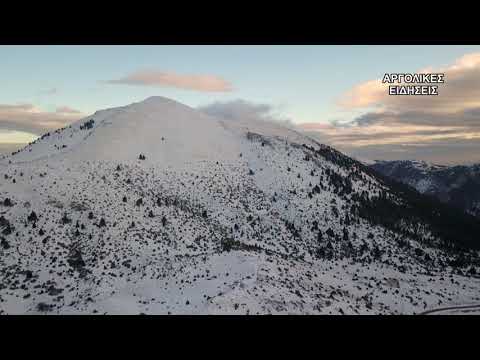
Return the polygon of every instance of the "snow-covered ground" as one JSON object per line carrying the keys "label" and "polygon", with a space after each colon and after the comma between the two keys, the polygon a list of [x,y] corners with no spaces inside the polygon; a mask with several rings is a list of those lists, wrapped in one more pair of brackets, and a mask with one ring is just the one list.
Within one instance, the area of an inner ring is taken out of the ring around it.
{"label": "snow-covered ground", "polygon": [[[0,313],[197,314],[370,314],[418,313],[435,307],[480,302],[480,278],[460,274],[445,266],[438,266],[448,255],[350,214],[358,194],[375,197],[388,190],[383,184],[356,165],[345,166],[328,158],[329,149],[292,130],[273,123],[254,121],[228,121],[214,118],[169,99],[155,97],[129,106],[100,111],[64,129],[48,134],[16,154],[0,159],[0,215],[4,220],[0,251]],[[423,261],[416,249],[433,258],[431,262]],[[399,238],[408,244],[407,248],[398,246]]]}

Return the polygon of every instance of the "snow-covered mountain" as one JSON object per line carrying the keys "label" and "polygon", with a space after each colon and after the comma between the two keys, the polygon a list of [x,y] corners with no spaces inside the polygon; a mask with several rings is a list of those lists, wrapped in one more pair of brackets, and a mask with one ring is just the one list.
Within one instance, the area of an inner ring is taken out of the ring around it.
{"label": "snow-covered mountain", "polygon": [[372,165],[372,168],[387,176],[411,186],[418,190],[419,192],[433,196],[444,202],[461,209],[475,216],[480,216],[480,164],[465,166],[467,165],[449,166],[436,165],[414,160],[410,161],[379,161]]}
{"label": "snow-covered mountain", "polygon": [[0,313],[192,314],[219,313],[237,314],[316,313],[324,314],[415,313],[439,306],[480,302],[479,251],[460,247],[479,248],[476,238],[477,223],[432,205],[421,196],[379,177],[366,166],[279,124],[254,120],[230,121],[212,117],[169,99],[155,97],[128,106],[100,111],[65,128],[46,134],[20,151],[0,159]]}

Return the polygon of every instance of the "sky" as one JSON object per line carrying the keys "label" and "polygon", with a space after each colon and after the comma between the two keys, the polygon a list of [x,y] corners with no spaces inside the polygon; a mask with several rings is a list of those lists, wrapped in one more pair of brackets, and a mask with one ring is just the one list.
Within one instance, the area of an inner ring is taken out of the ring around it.
{"label": "sky", "polygon": [[[480,53],[480,46],[188,46],[0,46],[0,151],[11,144],[24,143],[49,130],[61,127],[101,109],[129,104],[155,95],[164,96],[211,113],[229,116],[240,111],[243,116],[255,116],[286,121],[353,156],[366,159],[397,159],[412,158],[440,163],[459,163],[480,162]],[[413,73],[420,71],[441,71],[447,74],[437,97],[389,97],[386,90],[379,81],[385,73]]]}

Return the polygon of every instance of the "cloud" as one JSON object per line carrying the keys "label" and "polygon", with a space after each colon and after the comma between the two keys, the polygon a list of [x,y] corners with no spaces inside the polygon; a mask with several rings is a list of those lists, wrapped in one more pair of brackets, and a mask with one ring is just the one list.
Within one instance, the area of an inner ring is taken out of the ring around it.
{"label": "cloud", "polygon": [[281,123],[288,126],[293,126],[292,120],[275,113],[276,108],[271,105],[259,103],[255,103],[248,101],[239,99],[225,102],[217,102],[204,106],[199,107],[198,109],[211,116],[219,117],[224,119],[236,121],[249,120],[256,120]]}
{"label": "cloud", "polygon": [[173,72],[165,72],[154,70],[139,70],[119,79],[106,81],[107,83],[112,84],[134,85],[141,86],[158,86],[169,87],[206,92],[227,92],[232,91],[232,85],[227,81],[220,77],[213,75],[177,74]]}
{"label": "cloud", "polygon": [[389,83],[383,84],[381,79],[376,79],[365,82],[354,87],[343,95],[338,102],[341,107],[348,109],[353,109],[373,107],[386,111],[419,111],[427,108],[432,113],[457,112],[467,108],[480,108],[480,57],[480,53],[471,53],[463,56],[456,60],[452,65],[441,68],[430,68],[419,70],[418,73],[425,73],[429,72],[440,73],[445,73],[444,84],[438,84],[439,96],[389,96],[388,91]]}
{"label": "cloud", "polygon": [[435,113],[427,109],[420,111],[391,112],[387,111],[383,112],[368,112],[354,119],[351,123],[361,126],[366,126],[381,123],[387,124],[388,123],[394,124],[398,123],[414,125],[426,125],[442,127],[445,126],[463,126],[478,130],[480,126],[480,108],[473,108],[469,109],[464,109],[456,112],[448,113]]}
{"label": "cloud", "polygon": [[31,104],[18,104],[14,105],[6,104],[0,104],[0,129],[7,130],[25,132],[36,134],[41,134],[48,131],[63,127],[66,125],[83,117],[84,115],[78,111],[66,106],[60,107],[54,112],[45,111]]}
{"label": "cloud", "polygon": [[[450,164],[479,163],[480,139],[478,135],[470,138],[469,134],[463,134],[455,130],[443,129],[439,131],[435,129],[430,130],[426,128],[422,129],[402,129],[398,131],[392,130],[388,132],[365,127],[363,133],[348,132],[343,129],[331,128],[327,131],[303,129],[306,134],[323,143],[331,145],[343,152],[355,158],[363,160],[394,160],[417,159],[440,164]],[[372,134],[368,133],[372,129]]]}
{"label": "cloud", "polygon": [[480,131],[472,131],[470,128],[462,126],[445,126],[421,125],[411,125],[399,123],[379,123],[374,125],[366,126],[338,127],[330,125],[318,127],[313,124],[300,124],[299,127],[305,131],[321,133],[328,142],[338,146],[345,146],[345,145],[357,147],[372,145],[401,144],[416,142],[422,142],[426,143],[438,139],[456,139],[456,140],[480,138]]}
{"label": "cloud", "polygon": [[0,144],[4,144],[5,146],[9,145],[16,144],[28,143],[34,141],[38,136],[31,133],[21,131],[11,130],[0,130]]}
{"label": "cloud", "polygon": [[[420,158],[427,161],[433,159],[438,162],[449,163],[454,159],[459,162],[461,153],[464,157],[464,161],[480,161],[480,53],[463,55],[451,65],[441,68],[430,68],[419,70],[418,73],[432,72],[445,74],[445,83],[439,84],[439,96],[388,96],[388,84],[382,84],[381,79],[374,79],[355,86],[344,94],[338,103],[343,110],[365,111],[364,113],[341,125],[333,122],[319,126],[314,123],[300,124],[301,128],[327,143],[353,154],[360,154],[363,158],[369,153],[387,159],[394,155],[403,158]],[[429,151],[429,147],[436,150],[435,154]]]}
{"label": "cloud", "polygon": [[[457,123],[454,118],[447,117],[440,119],[440,124],[424,122],[417,124],[410,116],[404,121],[402,114],[398,116],[387,114],[367,113],[354,120],[361,125],[344,126],[340,127],[330,124],[319,124],[311,123],[298,125],[300,129],[322,142],[329,144],[355,157],[369,158],[391,160],[396,159],[419,159],[427,161],[434,161],[439,163],[466,162],[480,162],[480,124],[476,123],[470,124],[466,121]],[[435,152],[430,151],[435,148]],[[459,155],[463,153],[463,158]]]}

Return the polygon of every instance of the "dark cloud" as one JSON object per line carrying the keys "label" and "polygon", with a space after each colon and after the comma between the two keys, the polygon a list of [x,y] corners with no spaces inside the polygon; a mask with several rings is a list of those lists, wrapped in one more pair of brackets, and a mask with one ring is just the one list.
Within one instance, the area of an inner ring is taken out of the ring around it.
{"label": "dark cloud", "polygon": [[[373,113],[369,113],[363,114],[354,119],[351,123],[360,126],[367,126],[376,123],[380,121],[383,121],[393,115],[392,113]],[[332,125],[336,125],[333,122]]]}
{"label": "dark cloud", "polygon": [[[473,118],[480,119],[480,112],[480,107],[478,107],[476,108],[465,109],[464,111],[464,115],[468,117]],[[480,120],[479,119],[479,124],[480,122]]]}
{"label": "dark cloud", "polygon": [[370,112],[359,116],[352,121],[352,123],[361,126],[367,126],[379,123],[388,124],[398,123],[414,125],[442,126],[469,127],[476,128],[480,127],[480,108],[468,108],[457,112],[449,113],[442,113],[428,112],[427,110],[421,111],[391,112]]}
{"label": "dark cloud", "polygon": [[201,111],[209,115],[229,120],[257,120],[275,122],[281,123],[288,126],[294,126],[290,119],[281,116],[275,113],[275,108],[272,106],[267,104],[255,103],[240,99],[226,102],[217,102],[197,108]]}

